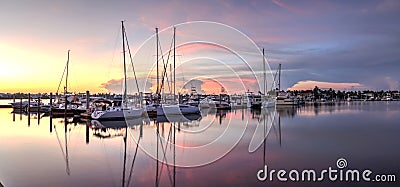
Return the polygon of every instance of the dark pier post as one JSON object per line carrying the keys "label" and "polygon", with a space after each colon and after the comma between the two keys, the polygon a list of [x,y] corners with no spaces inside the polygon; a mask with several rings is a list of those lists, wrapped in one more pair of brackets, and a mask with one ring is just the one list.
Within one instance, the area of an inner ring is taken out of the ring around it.
{"label": "dark pier post", "polygon": [[31,97],[29,92],[28,94],[28,104],[27,108],[28,116],[30,113],[30,103]]}
{"label": "dark pier post", "polygon": [[142,138],[143,136],[143,124],[140,124],[140,136],[138,137]]}
{"label": "dark pier post", "polygon": [[52,101],[53,95],[51,91],[50,96],[50,112],[49,110],[50,116],[49,114],[50,122],[50,132],[51,134],[53,129],[52,122],[52,106],[53,108]]}
{"label": "dark pier post", "polygon": [[38,122],[38,126],[40,123],[40,106],[41,98],[41,94],[39,94],[38,99],[37,103],[38,102],[37,114]]}
{"label": "dark pier post", "polygon": [[244,119],[244,115],[245,111],[243,107],[242,110],[242,114],[241,118],[242,116],[242,122]]}
{"label": "dark pier post", "polygon": [[143,92],[139,92],[139,107],[142,108],[143,100]]}
{"label": "dark pier post", "polygon": [[89,103],[90,99],[90,95],[89,91],[86,91],[86,110],[88,114],[89,112],[89,108],[90,106],[89,107],[90,101]]}
{"label": "dark pier post", "polygon": [[53,130],[52,119],[51,114],[50,117],[50,125],[49,123],[50,127],[50,132],[51,134]]}
{"label": "dark pier post", "polygon": [[53,105],[52,100],[53,95],[51,91],[50,96],[50,118],[52,115],[52,108],[53,106],[52,103]]}
{"label": "dark pier post", "polygon": [[41,108],[41,94],[39,94],[38,99],[38,112],[40,112]]}
{"label": "dark pier post", "polygon": [[30,99],[31,97],[29,92],[28,95],[28,104],[27,108],[28,120],[28,126],[30,126]]}
{"label": "dark pier post", "polygon": [[[15,110],[13,108],[13,121],[15,121]],[[15,103],[15,94],[13,94],[13,103]],[[13,107],[14,107],[14,106],[13,105]]]}
{"label": "dark pier post", "polygon": [[67,119],[67,101],[68,103],[67,99],[67,95],[65,95],[64,109],[64,114],[65,122]]}
{"label": "dark pier post", "polygon": [[85,130],[86,134],[86,144],[89,144],[89,129],[90,123],[88,120],[86,123],[86,132]]}
{"label": "dark pier post", "polygon": [[[161,125],[162,131],[161,129],[162,133],[162,136],[165,137],[165,134],[164,121]],[[169,121],[167,116],[166,115],[167,121]]]}
{"label": "dark pier post", "polygon": [[22,95],[20,98],[20,120],[22,120],[22,111],[23,113],[22,106]]}

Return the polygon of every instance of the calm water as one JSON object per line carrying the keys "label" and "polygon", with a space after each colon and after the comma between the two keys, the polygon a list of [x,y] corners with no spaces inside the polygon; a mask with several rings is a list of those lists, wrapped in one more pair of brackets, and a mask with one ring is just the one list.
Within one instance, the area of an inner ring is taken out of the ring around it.
{"label": "calm water", "polygon": [[[157,123],[153,120],[131,121],[128,129],[123,127],[124,122],[106,122],[99,125],[112,126],[116,128],[100,129],[95,128],[99,123],[95,121],[64,124],[64,119],[51,119],[41,114],[31,114],[29,119],[26,114],[13,114],[11,109],[0,109],[0,181],[5,187],[44,186],[216,186],[394,186],[399,186],[399,182],[384,183],[328,182],[278,182],[277,180],[260,182],[255,174],[267,164],[269,168],[290,170],[314,169],[318,171],[336,166],[337,158],[345,158],[348,163],[348,168],[369,169],[375,173],[396,175],[398,182],[400,177],[400,152],[399,148],[400,136],[400,102],[355,102],[336,106],[290,108],[279,108],[267,111],[238,110],[228,111],[202,111],[201,119],[186,121],[172,124],[165,122]],[[201,162],[208,159],[220,158],[213,162],[199,167],[175,167],[155,161],[154,156],[162,161],[182,165]],[[251,154],[248,148],[254,134],[254,145],[261,145]],[[179,147],[168,146],[164,140],[174,141]],[[221,158],[215,156],[229,152]],[[262,138],[268,134],[265,142]]]}

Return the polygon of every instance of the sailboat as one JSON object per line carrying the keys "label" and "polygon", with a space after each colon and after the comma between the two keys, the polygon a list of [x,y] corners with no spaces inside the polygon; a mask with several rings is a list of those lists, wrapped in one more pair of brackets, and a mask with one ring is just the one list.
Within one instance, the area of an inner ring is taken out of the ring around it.
{"label": "sailboat", "polygon": [[264,100],[262,102],[262,106],[260,107],[265,108],[270,108],[275,107],[275,100],[267,94],[266,90],[267,90],[266,76],[265,63],[265,58],[264,47],[263,50],[263,70],[264,78],[263,76],[264,82],[264,86],[263,84],[264,92]]}
{"label": "sailboat", "polygon": [[124,90],[122,102],[121,106],[114,107],[110,107],[105,110],[95,111],[91,114],[91,117],[96,120],[114,120],[129,119],[141,117],[143,113],[143,109],[141,108],[131,107],[127,107],[127,81],[126,72],[125,51],[125,37],[126,35],[125,30],[124,23],[125,22],[121,21],[122,35],[123,58],[124,70]]}
{"label": "sailboat", "polygon": [[[199,108],[194,106],[183,104],[164,104],[157,108],[157,115],[173,115],[196,114],[200,113],[200,112]],[[175,102],[175,95],[176,97],[175,90],[176,83],[175,80],[175,62],[176,56],[175,52],[176,46],[176,29],[174,26],[173,45],[173,59],[174,65],[173,69],[174,83],[173,90],[174,100]]]}
{"label": "sailboat", "polygon": [[292,95],[288,92],[285,92],[280,90],[281,80],[281,64],[279,64],[278,69],[278,76],[279,74],[278,82],[279,80],[278,89],[278,94],[276,98],[276,105],[288,105],[292,106],[299,105],[299,101],[296,97]]}
{"label": "sailboat", "polygon": [[[70,50],[68,50],[67,55],[67,62],[63,73],[57,90],[56,93],[56,100],[54,105],[49,107],[51,107],[51,116],[54,117],[65,117],[70,116],[79,115],[82,113],[86,112],[86,108],[79,100],[79,98],[68,92],[68,79],[70,55]],[[58,93],[62,80],[64,76],[64,73],[66,73],[65,79],[64,94],[62,95],[58,95]]]}
{"label": "sailboat", "polygon": [[[199,108],[194,106],[183,104],[160,104],[159,96],[161,92],[161,90],[159,86],[158,65],[158,42],[158,28],[156,28],[157,57],[156,62],[157,60],[157,90],[156,92],[157,102],[158,103],[154,104],[147,105],[146,109],[148,113],[148,114],[155,113],[159,116],[166,115],[176,115],[195,114],[199,114],[200,112]],[[173,70],[174,68],[173,74],[174,78],[173,91],[173,98],[174,96],[173,102],[175,102],[176,101],[175,96],[176,96],[175,89],[176,84],[175,83],[175,51],[176,47],[175,43],[176,39],[175,38],[176,34],[176,29],[174,26],[173,47],[173,60],[174,64]],[[165,76],[165,73],[163,73],[163,76]]]}

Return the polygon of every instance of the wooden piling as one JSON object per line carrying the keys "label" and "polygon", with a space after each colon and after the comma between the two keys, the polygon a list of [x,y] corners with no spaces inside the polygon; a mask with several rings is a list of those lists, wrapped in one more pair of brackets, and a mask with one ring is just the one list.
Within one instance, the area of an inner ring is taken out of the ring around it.
{"label": "wooden piling", "polygon": [[67,114],[67,95],[65,95],[65,101],[64,106],[65,104],[64,109],[64,116],[66,122]]}
{"label": "wooden piling", "polygon": [[49,116],[50,120],[49,118],[50,123],[49,121],[50,125],[49,123],[50,128],[50,132],[51,134],[53,130],[52,119],[52,114],[53,116],[52,111],[53,105],[52,101],[53,95],[51,91],[50,94],[50,109],[49,113],[51,114]]}
{"label": "wooden piling", "polygon": [[52,107],[53,107],[52,103],[52,99],[53,95],[51,91],[50,94],[50,117],[52,114]]}
{"label": "wooden piling", "polygon": [[86,131],[85,135],[86,139],[85,138],[86,142],[85,140],[86,144],[89,144],[89,130],[90,122],[86,122],[86,129],[85,133]]}
{"label": "wooden piling", "polygon": [[20,120],[22,120],[22,97],[21,95],[20,102]]}
{"label": "wooden piling", "polygon": [[142,105],[142,103],[143,99],[142,101],[143,97],[143,92],[139,92],[139,106],[141,109]]}
{"label": "wooden piling", "polygon": [[89,91],[86,91],[86,111],[89,112],[89,106],[90,108],[89,104],[91,103],[89,103],[90,99],[90,95]]}
{"label": "wooden piling", "polygon": [[38,126],[40,123],[40,106],[41,98],[41,94],[39,94],[38,98],[38,102],[37,100],[38,104],[37,112]]}
{"label": "wooden piling", "polygon": [[39,94],[38,99],[38,113],[40,113],[41,107],[40,102],[41,104],[41,94]]}
{"label": "wooden piling", "polygon": [[31,97],[29,92],[28,94],[28,104],[27,108],[28,116],[30,113],[30,101]]}
{"label": "wooden piling", "polygon": [[[28,104],[27,108],[28,120],[28,126],[30,126],[30,99],[31,97],[29,92],[28,95]],[[22,112],[22,109],[21,110]]]}

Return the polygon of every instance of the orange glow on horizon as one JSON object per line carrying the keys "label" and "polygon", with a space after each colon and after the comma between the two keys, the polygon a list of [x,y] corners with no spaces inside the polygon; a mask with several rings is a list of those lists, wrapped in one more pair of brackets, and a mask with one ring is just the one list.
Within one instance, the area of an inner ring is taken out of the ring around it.
{"label": "orange glow on horizon", "polygon": [[[56,92],[67,60],[67,49],[57,49],[57,47],[53,49],[47,44],[39,46],[34,45],[34,41],[30,40],[24,41],[19,39],[17,43],[5,40],[5,42],[0,43],[0,93],[15,93],[19,92],[26,93],[45,93]],[[71,49],[70,58],[68,87],[68,91],[78,93],[88,90],[94,93],[105,92],[109,91],[101,87],[101,83],[106,82],[114,77],[121,77],[122,63],[112,62],[111,64],[109,61],[112,52],[100,55],[88,54],[81,48],[77,47],[76,50]],[[65,77],[60,84],[59,93],[62,93],[65,85]],[[116,58],[114,61],[120,60]]]}

